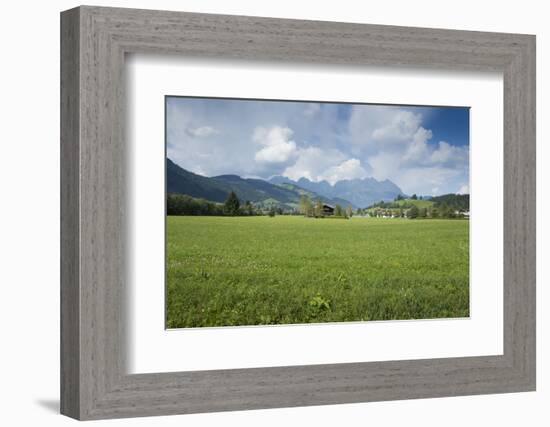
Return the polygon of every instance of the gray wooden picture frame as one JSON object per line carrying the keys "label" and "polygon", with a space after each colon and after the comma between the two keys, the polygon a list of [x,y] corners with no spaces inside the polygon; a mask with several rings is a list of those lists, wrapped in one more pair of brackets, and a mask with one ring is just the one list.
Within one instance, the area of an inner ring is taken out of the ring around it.
{"label": "gray wooden picture frame", "polygon": [[[525,35],[216,15],[81,6],[61,13],[61,413],[80,420],[221,411],[525,391],[535,390],[535,36]],[[125,54],[138,52],[207,57],[350,65],[380,65],[396,67],[423,67],[452,70],[486,70],[504,73],[504,318],[503,355],[435,359],[127,375],[126,367],[125,283],[127,274],[125,208],[125,99],[124,68]]]}

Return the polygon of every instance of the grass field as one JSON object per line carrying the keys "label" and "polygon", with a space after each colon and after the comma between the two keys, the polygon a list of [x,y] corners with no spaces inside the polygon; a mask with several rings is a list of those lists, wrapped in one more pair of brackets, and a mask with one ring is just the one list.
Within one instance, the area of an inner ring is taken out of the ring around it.
{"label": "grass field", "polygon": [[464,317],[469,315],[469,222],[465,220],[423,220],[360,218],[344,220],[311,219],[295,216],[221,217],[180,216],[167,218],[167,327],[172,328],[236,325],[280,324],[374,320]]}

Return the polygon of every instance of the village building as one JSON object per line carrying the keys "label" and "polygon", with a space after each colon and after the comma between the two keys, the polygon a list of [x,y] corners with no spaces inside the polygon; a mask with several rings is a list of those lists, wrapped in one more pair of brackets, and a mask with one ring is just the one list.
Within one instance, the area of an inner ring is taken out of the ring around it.
{"label": "village building", "polygon": [[323,203],[323,212],[324,216],[329,216],[334,215],[335,207],[331,205]]}

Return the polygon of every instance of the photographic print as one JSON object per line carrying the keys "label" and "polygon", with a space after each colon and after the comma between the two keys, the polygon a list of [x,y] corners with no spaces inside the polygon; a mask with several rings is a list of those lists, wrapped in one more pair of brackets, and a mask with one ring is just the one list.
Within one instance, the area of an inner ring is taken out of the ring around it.
{"label": "photographic print", "polygon": [[376,104],[165,96],[166,179],[166,328],[181,328],[449,318],[469,317],[469,108],[453,106],[380,105]]}

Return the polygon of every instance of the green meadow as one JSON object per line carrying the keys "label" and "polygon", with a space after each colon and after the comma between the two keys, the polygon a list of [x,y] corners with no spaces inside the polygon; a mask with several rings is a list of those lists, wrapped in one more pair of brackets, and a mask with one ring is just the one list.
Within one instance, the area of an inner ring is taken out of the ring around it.
{"label": "green meadow", "polygon": [[209,217],[205,216],[168,216],[167,224],[167,328],[175,328],[382,320],[468,317],[469,313],[469,220],[425,220],[365,218],[339,219],[315,219],[296,216]]}

